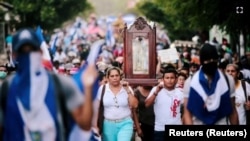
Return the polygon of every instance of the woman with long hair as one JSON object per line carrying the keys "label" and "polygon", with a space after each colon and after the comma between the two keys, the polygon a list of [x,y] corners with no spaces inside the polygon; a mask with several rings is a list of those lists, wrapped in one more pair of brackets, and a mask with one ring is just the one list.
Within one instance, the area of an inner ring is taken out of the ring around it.
{"label": "woman with long hair", "polygon": [[130,141],[132,137],[133,133],[133,124],[131,108],[137,108],[138,102],[134,95],[133,91],[127,82],[122,81],[121,72],[122,71],[118,68],[116,67],[112,67],[107,70],[106,75],[107,83],[99,87],[97,99],[101,102],[100,103],[99,105],[103,103],[103,114],[104,120],[102,124],[102,129],[99,129],[100,133],[102,137],[102,141]]}

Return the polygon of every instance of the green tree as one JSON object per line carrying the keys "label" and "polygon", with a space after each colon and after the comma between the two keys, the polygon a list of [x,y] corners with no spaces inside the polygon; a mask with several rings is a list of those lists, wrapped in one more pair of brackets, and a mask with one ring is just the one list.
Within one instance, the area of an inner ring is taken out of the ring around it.
{"label": "green tree", "polygon": [[[203,30],[207,31],[214,25],[219,25],[221,29],[225,31],[230,35],[232,43],[233,50],[236,50],[235,46],[239,44],[239,35],[242,34],[245,40],[245,47],[249,41],[247,37],[249,34],[250,25],[250,21],[248,17],[250,8],[249,1],[245,0],[184,0],[145,0],[138,5],[138,9],[148,18],[164,24],[171,34],[175,34],[177,31],[181,31],[180,34],[185,34],[185,29],[188,33],[188,31],[201,31]],[[242,14],[236,12],[236,7],[244,6],[244,10]],[[177,37],[181,35],[175,35]]]}
{"label": "green tree", "polygon": [[84,11],[89,10],[92,8],[90,4],[85,0],[8,0],[8,2],[14,6],[14,8],[13,12],[16,14],[20,15],[21,19],[21,23],[19,23],[17,28],[22,27],[33,27],[39,25],[40,25],[45,29],[50,30],[61,25],[64,22],[73,18],[78,14]]}
{"label": "green tree", "polygon": [[151,1],[148,0],[140,2],[137,7],[139,11],[149,19],[153,21],[157,22],[164,25],[164,26],[168,31],[168,33],[171,39],[178,39],[187,40],[191,39],[191,36],[189,36],[194,34],[194,30],[186,26],[188,25],[186,20],[183,20],[185,16],[186,15],[181,14],[178,16],[174,16],[176,11],[166,11],[168,10],[166,6],[167,3],[164,2],[164,0],[162,4],[160,1]]}

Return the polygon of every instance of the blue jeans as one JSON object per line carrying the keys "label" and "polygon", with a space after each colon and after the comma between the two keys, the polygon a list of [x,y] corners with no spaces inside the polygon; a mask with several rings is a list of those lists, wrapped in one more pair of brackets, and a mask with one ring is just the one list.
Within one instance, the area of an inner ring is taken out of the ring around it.
{"label": "blue jeans", "polygon": [[165,132],[163,131],[154,131],[154,141],[166,141],[165,138]]}
{"label": "blue jeans", "polygon": [[102,137],[102,141],[131,141],[131,140],[133,133],[133,122],[131,118],[130,117],[118,122],[111,121],[104,119],[103,132]]}

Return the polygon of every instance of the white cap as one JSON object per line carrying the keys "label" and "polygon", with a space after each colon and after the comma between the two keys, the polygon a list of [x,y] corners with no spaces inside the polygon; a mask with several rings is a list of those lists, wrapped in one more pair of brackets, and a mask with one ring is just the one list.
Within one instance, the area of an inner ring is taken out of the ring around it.
{"label": "white cap", "polygon": [[72,63],[75,64],[80,63],[80,60],[78,58],[74,58],[76,59],[73,59]]}

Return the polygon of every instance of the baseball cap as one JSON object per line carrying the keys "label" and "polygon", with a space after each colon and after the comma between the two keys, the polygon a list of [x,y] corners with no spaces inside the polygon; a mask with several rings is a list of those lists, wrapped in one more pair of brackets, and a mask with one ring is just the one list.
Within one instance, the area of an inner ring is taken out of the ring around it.
{"label": "baseball cap", "polygon": [[33,30],[29,28],[24,28],[26,29],[22,29],[17,32],[13,37],[12,42],[12,47],[14,52],[17,52],[20,48],[21,47],[26,44],[28,44],[37,49],[40,49],[40,44],[39,39],[34,30]]}

